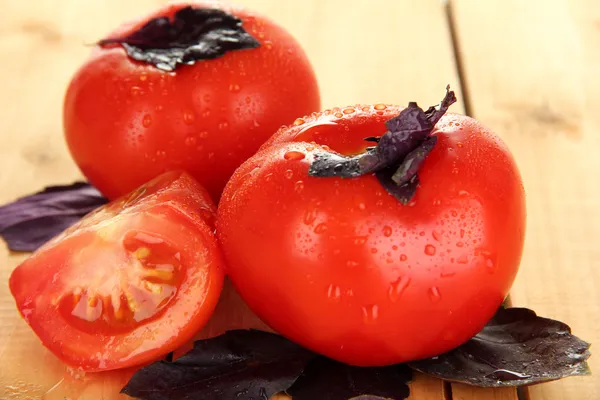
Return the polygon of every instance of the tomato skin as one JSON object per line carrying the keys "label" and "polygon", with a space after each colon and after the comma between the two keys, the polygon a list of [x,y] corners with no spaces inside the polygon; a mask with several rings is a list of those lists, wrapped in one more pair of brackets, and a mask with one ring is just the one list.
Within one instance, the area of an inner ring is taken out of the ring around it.
{"label": "tomato skin", "polygon": [[[235,169],[256,151],[265,140],[283,124],[290,123],[297,117],[320,109],[319,91],[313,70],[303,50],[293,37],[282,28],[266,18],[239,7],[219,3],[218,7],[230,12],[242,19],[244,28],[262,44],[259,48],[227,52],[223,57],[180,67],[174,72],[167,72],[129,58],[121,46],[113,45],[95,48],[91,56],[73,77],[65,97],[63,115],[65,137],[74,160],[90,182],[111,199],[123,195],[163,172],[176,169],[186,170],[204,186],[216,202],[226,182]],[[190,2],[163,7],[146,17],[117,29],[109,37],[118,37],[134,30],[151,18],[161,15],[172,15]],[[196,6],[215,6],[215,3],[192,3]]]}
{"label": "tomato skin", "polygon": [[[223,260],[211,225],[215,208],[207,193],[184,172],[168,172],[129,196],[104,206],[42,247],[13,271],[9,281],[9,286],[20,313],[48,349],[68,365],[87,371],[101,371],[127,367],[153,361],[188,342],[206,323],[216,306],[224,280]],[[133,260],[135,253],[126,249],[128,239],[149,238],[147,260],[161,256],[159,245],[171,246],[178,262],[172,265],[174,278],[162,278],[161,273],[171,274],[164,264],[151,268],[147,262],[135,270]],[[111,294],[115,291],[132,294],[134,305],[127,308],[122,297],[118,308]],[[118,314],[117,310],[126,310],[130,315]],[[154,272],[146,276],[138,272]],[[158,288],[156,292],[150,292],[151,287]]]}
{"label": "tomato skin", "polygon": [[305,118],[303,124],[282,129],[261,150],[238,169],[226,187],[218,210],[217,234],[227,261],[231,280],[243,298],[257,315],[279,333],[317,352],[346,363],[364,366],[385,365],[434,356],[456,347],[476,334],[492,316],[507,294],[517,273],[523,246],[525,223],[524,191],[518,170],[508,150],[498,138],[475,120],[461,115],[446,115],[436,126],[437,144],[426,160],[419,174],[421,182],[413,200],[405,206],[387,193],[373,175],[350,179],[309,177],[308,166],[325,142],[331,149],[350,155],[370,145],[363,138],[384,134],[384,121],[398,114],[398,106],[354,106],[348,114],[338,110]]}

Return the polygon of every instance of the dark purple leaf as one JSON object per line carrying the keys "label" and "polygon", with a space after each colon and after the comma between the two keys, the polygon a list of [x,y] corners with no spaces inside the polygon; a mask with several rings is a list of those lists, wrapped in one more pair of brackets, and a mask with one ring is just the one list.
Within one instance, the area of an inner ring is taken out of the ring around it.
{"label": "dark purple leaf", "polygon": [[531,310],[520,308],[502,308],[478,335],[456,349],[440,356],[425,360],[385,367],[354,367],[319,356],[278,335],[254,330],[234,330],[214,338],[197,341],[193,350],[175,361],[171,359],[156,362],[139,370],[121,392],[142,400],[166,400],[193,399],[214,400],[226,399],[249,400],[265,400],[277,393],[285,392],[292,396],[293,400],[387,400],[407,399],[410,393],[408,383],[412,379],[411,368],[445,380],[460,382],[482,387],[519,386],[588,373],[589,344],[572,335],[569,327],[564,323],[539,317]]}
{"label": "dark purple leaf", "polygon": [[387,132],[381,137],[366,137],[366,141],[378,143],[375,147],[370,147],[363,153],[355,156],[349,157],[330,152],[317,153],[309,169],[309,175],[317,177],[333,177],[354,178],[368,174],[375,173],[384,188],[405,205],[413,197],[418,183],[417,173],[426,157],[436,144],[436,137],[431,136],[434,126],[447,110],[450,105],[457,101],[455,95],[448,87],[445,97],[437,107],[430,107],[427,111],[423,111],[415,102],[411,102],[400,114],[386,122]]}
{"label": "dark purple leaf", "polygon": [[482,331],[465,344],[445,354],[429,359],[410,363],[411,368],[444,380],[459,382],[482,387],[519,386],[554,380],[566,377],[590,374],[586,360],[590,355],[588,343],[572,335],[570,327],[562,322],[537,316],[534,311],[524,308],[501,308]]}
{"label": "dark purple leaf", "polygon": [[413,175],[409,181],[401,185],[399,185],[393,181],[392,177],[396,171],[393,167],[392,167],[376,172],[375,174],[379,182],[385,190],[393,196],[404,205],[408,204],[415,194],[419,184],[419,178],[417,174]]}
{"label": "dark purple leaf", "polygon": [[174,71],[178,65],[187,64],[193,64],[197,61],[218,58],[230,51],[257,48],[261,44],[245,30],[240,19],[222,10],[215,8],[203,8],[188,6],[177,11],[172,19],[165,17],[160,17],[150,20],[138,30],[125,37],[111,38],[100,41],[99,45],[118,43],[122,45],[130,57],[136,60],[153,64],[158,68],[167,71]]}
{"label": "dark purple leaf", "polygon": [[414,150],[407,155],[398,169],[391,177],[392,181],[398,185],[403,185],[411,181],[416,175],[429,153],[434,147],[437,142],[437,136],[431,136],[424,141]]}
{"label": "dark purple leaf", "polygon": [[40,192],[20,198],[13,202],[0,207],[0,234],[7,243],[9,248],[14,251],[34,251],[49,240],[78,221],[86,214],[108,202],[95,188],[86,183],[77,182],[70,185],[48,187]]}
{"label": "dark purple leaf", "polygon": [[225,399],[246,400],[266,400],[274,394],[285,390],[295,381],[315,354],[278,335],[255,330],[234,330],[214,338],[195,342],[194,349],[173,362],[159,361],[139,370],[122,390],[126,395],[145,400],[167,400],[190,399],[217,400]]}
{"label": "dark purple leaf", "polygon": [[371,400],[400,400],[407,399],[410,394],[408,383],[412,378],[412,373],[409,367],[403,364],[385,367],[355,367],[344,364],[319,356],[308,364],[303,374],[298,379],[286,392],[291,395],[293,400],[346,400],[350,399]]}

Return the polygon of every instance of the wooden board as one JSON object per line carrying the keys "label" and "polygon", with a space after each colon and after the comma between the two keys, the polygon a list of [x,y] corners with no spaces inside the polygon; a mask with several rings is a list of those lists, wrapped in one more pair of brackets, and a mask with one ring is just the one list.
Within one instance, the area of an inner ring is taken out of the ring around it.
{"label": "wooden board", "polygon": [[[600,237],[600,158],[598,154],[600,141],[600,80],[597,75],[600,70],[600,7],[596,0],[453,0],[452,6],[471,113],[500,134],[512,150],[521,169],[527,193],[528,230],[522,266],[511,295],[514,306],[525,306],[535,309],[539,314],[568,322],[578,336],[592,343],[600,342],[600,248],[597,242]],[[600,399],[600,375],[588,377],[579,377],[531,387],[529,393],[531,400]],[[600,370],[600,359],[593,355],[589,365],[597,374]]]}
{"label": "wooden board", "polygon": [[[70,182],[81,176],[69,157],[61,134],[61,116],[62,98],[69,78],[90,52],[86,44],[92,43],[123,21],[149,11],[162,2],[154,0],[62,0],[58,2],[35,0],[24,2],[1,0],[0,29],[0,52],[3,58],[3,73],[0,77],[0,108],[2,115],[0,119],[0,203],[39,189],[45,185]],[[247,0],[241,2],[272,17],[290,30],[305,48],[314,65],[322,90],[324,107],[362,103],[385,102],[404,104],[412,99],[425,106],[437,103],[447,83],[459,88],[443,6],[438,0],[374,0],[367,2],[349,2],[345,0],[306,0],[282,4],[281,0]],[[82,376],[75,371],[69,371],[51,354],[45,350],[17,313],[6,286],[9,273],[26,255],[10,255],[4,245],[0,243],[0,398],[18,400],[43,398],[47,400],[70,398],[91,400],[120,398],[116,394],[128,377],[121,373]],[[216,334],[227,328],[262,325],[245,307],[231,288],[226,288],[216,314],[204,334]],[[440,381],[419,375],[411,385],[415,398],[429,400],[444,399],[443,385]],[[456,104],[453,111],[462,112],[462,104]]]}

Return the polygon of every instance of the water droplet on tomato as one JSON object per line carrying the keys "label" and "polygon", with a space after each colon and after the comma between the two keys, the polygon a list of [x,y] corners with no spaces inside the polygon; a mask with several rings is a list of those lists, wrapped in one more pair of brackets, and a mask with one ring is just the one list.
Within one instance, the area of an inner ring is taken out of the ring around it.
{"label": "water droplet on tomato", "polygon": [[442,205],[441,204],[441,200],[439,199],[434,199],[433,201],[433,205],[436,206]]}
{"label": "water droplet on tomato", "polygon": [[322,234],[322,233],[326,232],[327,228],[327,227],[326,223],[319,223],[314,229],[314,233],[318,234]]}
{"label": "water droplet on tomato", "polygon": [[439,242],[440,240],[440,235],[435,229],[434,231],[433,229],[432,234],[433,239]]}
{"label": "water droplet on tomato", "polygon": [[296,193],[301,193],[303,191],[304,187],[304,182],[300,180],[294,184],[294,189]]}
{"label": "water droplet on tomato", "polygon": [[395,302],[399,299],[406,289],[410,283],[410,277],[402,276],[395,281],[391,283],[388,292],[388,296],[391,302]]}
{"label": "water droplet on tomato", "polygon": [[377,104],[373,107],[377,110],[384,110],[388,107],[384,104]]}
{"label": "water droplet on tomato", "polygon": [[368,305],[362,307],[363,321],[366,324],[375,324],[379,316],[379,306],[377,305]]}
{"label": "water droplet on tomato", "polygon": [[459,172],[458,168],[454,167],[452,170],[453,175],[454,174],[458,174]]}
{"label": "water droplet on tomato", "polygon": [[457,145],[457,147],[462,148],[463,146],[462,142],[458,142]]}
{"label": "water droplet on tomato", "polygon": [[229,91],[235,93],[240,91],[240,87],[239,85],[235,83],[231,83],[229,86]]}
{"label": "water droplet on tomato", "polygon": [[460,190],[458,193],[459,196],[462,197],[467,197],[471,194],[469,192],[464,190]]}
{"label": "water droplet on tomato", "polygon": [[445,271],[441,273],[440,272],[440,277],[443,278],[448,278],[453,276],[457,274],[456,273],[455,271]]}
{"label": "water droplet on tomato", "polygon": [[402,261],[403,262],[407,260],[407,258],[408,258],[406,254],[401,254],[399,258],[401,262]]}
{"label": "water droplet on tomato", "polygon": [[368,238],[365,236],[359,236],[354,239],[354,244],[360,246],[360,245],[364,245],[367,241]]}
{"label": "water droplet on tomato", "polygon": [[287,179],[291,179],[293,177],[294,173],[291,169],[287,169],[284,173],[285,178]]}
{"label": "water droplet on tomato", "polygon": [[373,255],[374,254],[378,253],[378,249],[376,248],[371,248],[370,251]]}
{"label": "water droplet on tomato", "polygon": [[193,123],[195,118],[194,114],[192,111],[186,110],[182,113],[184,123],[189,125]]}
{"label": "water droplet on tomato", "polygon": [[464,247],[464,242],[460,241],[459,240],[456,244],[456,246],[460,248]]}
{"label": "water droplet on tomato", "polygon": [[146,128],[150,127],[152,124],[152,118],[150,114],[145,114],[142,120],[142,125]]}
{"label": "water droplet on tomato", "polygon": [[141,81],[145,81],[147,80],[147,76],[146,74],[142,74],[139,76],[139,80]]}
{"label": "water droplet on tomato", "polygon": [[137,86],[133,86],[130,88],[130,92],[131,96],[137,96],[143,94],[143,89]]}
{"label": "water droplet on tomato", "polygon": [[365,203],[361,202],[358,205],[358,209],[361,210],[365,210],[366,208],[366,207]]}
{"label": "water droplet on tomato", "polygon": [[[385,237],[389,237],[392,236],[393,231],[392,227],[385,225],[382,230],[383,234]],[[396,248],[397,250],[397,245]]]}
{"label": "water droplet on tomato", "polygon": [[359,265],[358,264],[358,263],[354,261],[347,261],[347,264],[346,262],[347,267],[353,268]]}
{"label": "water droplet on tomato", "polygon": [[305,120],[301,118],[297,118],[293,123],[293,125],[298,126],[303,125],[305,122]]}
{"label": "water droplet on tomato", "polygon": [[427,244],[424,251],[426,255],[432,256],[436,254],[436,247],[430,244]]}
{"label": "water droplet on tomato", "polygon": [[460,256],[456,259],[456,261],[457,263],[462,264],[467,264],[469,261],[468,255],[464,254]]}
{"label": "water droplet on tomato", "polygon": [[486,259],[486,267],[488,272],[490,273],[494,273],[496,268],[496,266],[493,260],[491,259]]}
{"label": "water droplet on tomato", "polygon": [[419,236],[425,236],[425,232],[424,231],[420,231],[419,234]]}
{"label": "water droplet on tomato", "polygon": [[337,118],[342,118],[343,116],[344,115],[340,112],[337,112],[333,115]]}
{"label": "water droplet on tomato", "polygon": [[328,286],[327,291],[327,297],[331,300],[332,300],[336,301],[340,299],[341,295],[341,291],[340,287],[332,284]]}
{"label": "water droplet on tomato", "polygon": [[439,290],[435,285],[428,290],[428,295],[431,302],[436,303],[440,301],[441,299],[441,295]]}
{"label": "water droplet on tomato", "polygon": [[197,142],[197,138],[193,135],[187,135],[184,140],[184,144],[187,146],[195,146]]}
{"label": "water droplet on tomato", "polygon": [[[460,229],[459,234],[460,234],[460,238],[464,238],[465,232],[465,230],[464,229]],[[463,246],[458,246],[458,242],[457,245],[458,247],[462,247]]]}
{"label": "water droplet on tomato", "polygon": [[289,151],[284,154],[284,159],[288,160],[292,160],[297,161],[301,160],[305,158],[305,154],[303,152],[297,151]]}
{"label": "water droplet on tomato", "polygon": [[[307,210],[304,216],[304,220],[303,220],[306,225],[311,225],[315,221],[317,217],[317,213],[316,209],[312,208],[308,210]],[[268,174],[271,175],[273,174]]]}
{"label": "water droplet on tomato", "polygon": [[224,121],[218,124],[218,129],[221,130],[227,129],[229,125],[228,122]]}
{"label": "water droplet on tomato", "polygon": [[345,108],[343,111],[344,114],[351,114],[355,112],[355,109],[353,108]]}

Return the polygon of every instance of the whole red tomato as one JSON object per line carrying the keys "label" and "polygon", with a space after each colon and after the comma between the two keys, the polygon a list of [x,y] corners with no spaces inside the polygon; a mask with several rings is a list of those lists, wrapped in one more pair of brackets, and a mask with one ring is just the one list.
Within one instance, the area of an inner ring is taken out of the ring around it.
{"label": "whole red tomato", "polygon": [[187,174],[173,171],[161,175],[133,192],[100,208],[42,247],[12,272],[9,285],[21,314],[47,348],[69,365],[88,371],[108,370],[132,366],[155,360],[180,347],[191,339],[209,319],[217,303],[223,284],[224,274],[222,256],[214,235],[214,219],[215,207],[206,191]]}
{"label": "whole red tomato", "polygon": [[523,245],[525,225],[524,191],[517,167],[509,151],[500,139],[474,119],[461,115],[446,115],[439,120],[430,135],[438,141],[420,167],[415,195],[405,204],[389,193],[373,173],[352,178],[311,176],[308,169],[324,154],[358,155],[374,144],[364,138],[382,136],[386,131],[386,122],[399,114],[402,107],[378,104],[330,110],[298,120],[295,125],[282,128],[263,148],[236,171],[223,193],[217,216],[217,234],[228,263],[230,277],[238,291],[254,312],[279,333],[317,352],[346,363],[365,366],[392,364],[438,355],[465,342],[480,330],[493,315],[507,294],[518,270]]}
{"label": "whole red tomato", "polygon": [[[167,170],[182,169],[192,174],[217,200],[226,182],[235,169],[256,151],[265,140],[282,125],[292,122],[297,116],[316,111],[321,107],[316,79],[308,59],[298,43],[290,34],[270,20],[246,9],[218,3],[184,3],[164,7],[137,21],[121,27],[95,48],[91,56],[74,76],[67,91],[64,106],[64,131],[71,154],[86,177],[107,197],[114,198],[129,192],[148,180]],[[124,49],[136,43],[142,49],[158,47],[153,60],[135,60]],[[174,53],[185,50],[182,63],[175,65],[159,62],[162,52]],[[246,43],[244,48],[229,48],[239,42]],[[189,66],[190,58],[199,54],[200,58]]]}

